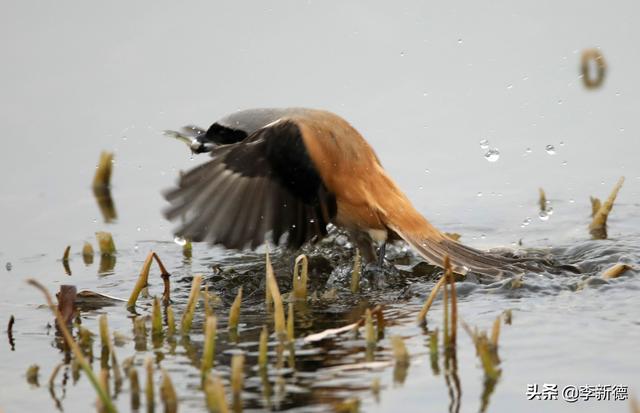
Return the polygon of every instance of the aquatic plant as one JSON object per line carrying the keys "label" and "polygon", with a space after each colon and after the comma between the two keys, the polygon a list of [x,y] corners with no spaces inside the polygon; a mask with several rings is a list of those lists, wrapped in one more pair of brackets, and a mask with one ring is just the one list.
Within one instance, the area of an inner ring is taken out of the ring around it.
{"label": "aquatic plant", "polygon": [[293,296],[294,300],[306,301],[307,297],[308,273],[308,259],[306,255],[302,254],[296,257],[294,265],[293,284]]}
{"label": "aquatic plant", "polygon": [[273,302],[274,318],[274,323],[275,331],[279,338],[286,335],[285,320],[282,298],[277,283],[268,251],[266,254],[266,287],[269,291]]}
{"label": "aquatic plant", "polygon": [[589,226],[589,231],[593,239],[607,239],[607,219],[613,207],[616,197],[624,182],[624,177],[621,177],[618,181],[607,199],[594,214],[591,224]]}
{"label": "aquatic plant", "polygon": [[129,298],[127,302],[127,307],[130,311],[134,309],[138,298],[142,290],[148,286],[148,280],[152,261],[155,260],[161,272],[164,287],[162,300],[164,304],[169,304],[170,300],[170,274],[166,269],[159,257],[155,252],[150,252],[147,256],[143,264],[140,274]]}
{"label": "aquatic plant", "polygon": [[60,313],[54,304],[49,292],[44,286],[34,279],[28,279],[27,282],[41,291],[44,295],[50,309],[54,314],[58,323],[58,326],[63,335],[65,342],[72,352],[94,388],[106,412],[111,413],[117,411],[109,395],[100,384],[90,365],[85,358],[80,348],[73,338],[66,325]]}
{"label": "aquatic plant", "polygon": [[197,275],[193,277],[191,289],[189,297],[185,311],[182,316],[181,321],[181,331],[183,335],[187,335],[190,332],[195,311],[196,306],[200,292],[200,288],[202,281],[202,275]]}

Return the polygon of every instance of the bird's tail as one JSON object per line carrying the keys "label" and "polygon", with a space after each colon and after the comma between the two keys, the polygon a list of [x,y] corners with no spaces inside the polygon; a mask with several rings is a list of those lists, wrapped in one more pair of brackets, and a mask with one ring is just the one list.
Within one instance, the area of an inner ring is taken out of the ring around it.
{"label": "bird's tail", "polygon": [[440,267],[444,267],[444,260],[448,255],[455,273],[464,274],[468,272],[495,277],[521,272],[525,269],[518,265],[520,260],[513,258],[505,257],[475,249],[464,245],[450,238],[443,234],[433,226],[412,207],[404,207],[401,214],[387,216],[386,224],[414,249],[420,255],[427,261],[432,264]]}

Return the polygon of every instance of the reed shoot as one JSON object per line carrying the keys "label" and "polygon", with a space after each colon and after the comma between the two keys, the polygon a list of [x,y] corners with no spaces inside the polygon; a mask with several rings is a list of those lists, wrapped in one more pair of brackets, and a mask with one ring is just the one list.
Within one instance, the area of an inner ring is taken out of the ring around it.
{"label": "reed shoot", "polygon": [[152,336],[157,337],[162,337],[162,317],[160,303],[159,299],[156,297],[154,297],[152,307]]}
{"label": "reed shoot", "polygon": [[37,387],[39,386],[39,382],[38,380],[40,367],[36,364],[34,364],[29,366],[26,372],[26,379],[28,383],[32,385]]}
{"label": "reed shoot", "polygon": [[195,311],[196,306],[200,292],[200,288],[202,281],[202,275],[197,275],[193,277],[192,285],[187,305],[184,313],[181,319],[181,331],[183,335],[187,335],[190,332]]}
{"label": "reed shoot", "polygon": [[284,309],[282,300],[268,252],[266,254],[266,266],[267,288],[270,292],[274,306],[274,325],[276,334],[280,337],[284,337],[286,334]]}
{"label": "reed shoot", "polygon": [[607,239],[607,219],[613,207],[616,197],[624,182],[624,177],[621,177],[618,181],[607,199],[600,207],[593,217],[593,219],[589,227],[590,235],[591,233],[593,239]]}
{"label": "reed shoot", "polygon": [[114,242],[111,233],[103,231],[95,233],[99,248],[102,255],[114,255],[116,251],[115,243]]}
{"label": "reed shoot", "polygon": [[112,173],[112,169],[113,161],[114,156],[112,152],[102,151],[100,155],[99,161],[96,170],[93,181],[93,188],[108,188],[110,185],[110,181]]}
{"label": "reed shoot", "polygon": [[613,266],[609,268],[602,274],[602,278],[607,279],[617,278],[618,277],[627,271],[633,268],[630,265],[622,263],[618,263]]}
{"label": "reed shoot", "polygon": [[201,366],[201,372],[203,381],[208,372],[212,368],[214,359],[216,342],[217,326],[217,320],[215,316],[207,316],[205,324],[205,337],[202,361]]}
{"label": "reed shoot", "polygon": [[294,266],[293,283],[293,298],[296,300],[306,301],[307,297],[308,273],[308,259],[306,255],[302,254],[296,258]]}
{"label": "reed shoot", "polygon": [[541,212],[542,212],[546,211],[547,205],[547,200],[545,192],[543,188],[539,188],[539,207]]}
{"label": "reed shoot", "polygon": [[228,329],[237,333],[242,300],[243,289],[240,287],[230,309],[229,314]]}
{"label": "reed shoot", "polygon": [[166,306],[167,328],[167,334],[170,338],[171,337],[175,335],[176,327],[175,318],[175,314],[171,305]]}
{"label": "reed shoot", "polygon": [[151,265],[154,259],[159,266],[164,285],[163,298],[163,304],[169,304],[170,300],[170,287],[169,280],[170,276],[160,259],[155,252],[150,252],[147,256],[144,262],[138,279],[127,302],[127,308],[131,310],[133,309],[142,290],[148,286],[148,279]]}
{"label": "reed shoot", "polygon": [[90,265],[93,263],[94,257],[94,250],[90,242],[85,242],[82,249],[82,255],[83,261],[86,265]]}
{"label": "reed shoot", "polygon": [[401,336],[392,336],[391,339],[391,344],[395,361],[398,364],[408,365],[410,361],[410,357],[405,344]]}
{"label": "reed shoot", "polygon": [[443,275],[434,286],[417,317],[418,323],[422,325],[426,323],[426,317],[429,310],[435,299],[440,288],[444,285],[447,280],[446,276],[443,273]]}

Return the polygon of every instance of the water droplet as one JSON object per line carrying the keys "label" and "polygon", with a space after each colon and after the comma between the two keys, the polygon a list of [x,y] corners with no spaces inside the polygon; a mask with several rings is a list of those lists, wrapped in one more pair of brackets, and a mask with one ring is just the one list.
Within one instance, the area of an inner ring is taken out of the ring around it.
{"label": "water droplet", "polygon": [[310,218],[309,223],[315,223],[315,219],[311,219]]}
{"label": "water droplet", "polygon": [[138,251],[139,247],[136,243],[134,246],[134,251]]}
{"label": "water droplet", "polygon": [[482,192],[478,192],[477,195],[477,197],[482,197],[483,195],[483,193]]}
{"label": "water droplet", "polygon": [[179,245],[182,246],[186,245],[187,242],[185,238],[177,236],[174,238],[174,242]]}
{"label": "water droplet", "polygon": [[457,41],[458,44],[462,44],[463,42],[463,41],[460,37]]}
{"label": "water droplet", "polygon": [[531,222],[531,218],[528,217],[522,222],[521,227],[522,228],[524,228],[528,226]]}
{"label": "water droplet", "polygon": [[401,57],[404,57],[405,56],[405,52],[403,51],[401,51],[400,54]]}
{"label": "water droplet", "polygon": [[548,145],[545,147],[545,151],[550,155],[555,155],[556,153],[555,147],[552,145]]}
{"label": "water droplet", "polygon": [[423,186],[418,186],[420,187],[417,189],[422,190],[425,188]]}
{"label": "water droplet", "polygon": [[290,226],[294,229],[297,227],[295,226],[297,225],[293,224]]}
{"label": "water droplet", "polygon": [[564,141],[560,141],[559,144],[560,146],[564,146],[565,145]]}
{"label": "water droplet", "polygon": [[575,201],[574,199],[570,199],[569,202],[570,203],[572,204],[576,202]]}
{"label": "water droplet", "polygon": [[122,136],[122,140],[126,142],[128,138],[126,137],[128,136]]}
{"label": "water droplet", "polygon": [[508,88],[509,90],[513,88],[513,86],[514,85],[510,84],[507,86],[507,90]]}
{"label": "water droplet", "polygon": [[486,239],[486,235],[485,234],[481,234],[480,237],[480,239]]}
{"label": "water droplet", "polygon": [[429,169],[425,169],[425,173],[428,174],[430,174],[430,170]]}
{"label": "water droplet", "polygon": [[483,149],[487,149],[489,146],[489,141],[487,139],[483,139],[479,141],[480,145],[480,148]]}
{"label": "water droplet", "polygon": [[11,262],[7,262],[5,266],[5,267],[7,271],[11,271],[12,269],[12,264]]}
{"label": "water droplet", "polygon": [[95,217],[93,220],[93,223],[97,223],[97,219]]}
{"label": "water droplet", "polygon": [[560,98],[557,102],[558,105],[562,105],[563,103],[563,102]]}
{"label": "water droplet", "polygon": [[423,92],[423,96],[425,97],[428,96],[428,92],[424,91],[426,92]]}
{"label": "water droplet", "polygon": [[620,96],[621,94],[619,91],[615,93],[615,96]]}
{"label": "water droplet", "polygon": [[562,166],[566,166],[568,163],[565,159],[561,164]]}
{"label": "water droplet", "polygon": [[546,208],[546,212],[548,216],[553,215],[554,210],[553,209],[551,206],[547,206]]}
{"label": "water droplet", "polygon": [[497,162],[500,157],[500,153],[498,149],[496,148],[492,148],[487,151],[484,156],[487,161],[492,162]]}
{"label": "water droplet", "polygon": [[547,221],[549,218],[549,213],[548,215],[547,211],[540,211],[538,215],[540,220],[545,221]]}
{"label": "water droplet", "polygon": [[139,227],[136,227],[136,231],[139,232],[141,232],[141,227],[137,226]]}
{"label": "water droplet", "polygon": [[530,154],[532,151],[533,150],[529,147],[528,146],[525,150],[525,151],[526,154]]}

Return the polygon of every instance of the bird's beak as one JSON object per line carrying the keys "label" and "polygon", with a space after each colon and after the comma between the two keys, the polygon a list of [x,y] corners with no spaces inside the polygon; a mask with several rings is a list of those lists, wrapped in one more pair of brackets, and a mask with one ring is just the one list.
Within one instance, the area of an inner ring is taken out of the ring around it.
{"label": "bird's beak", "polygon": [[213,150],[216,145],[210,142],[205,142],[200,138],[204,137],[204,133],[197,136],[190,136],[176,131],[170,130],[164,130],[163,134],[178,140],[186,144],[190,149],[193,153],[197,154],[209,152]]}

